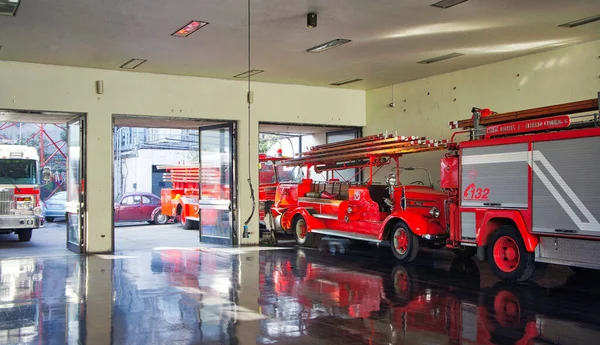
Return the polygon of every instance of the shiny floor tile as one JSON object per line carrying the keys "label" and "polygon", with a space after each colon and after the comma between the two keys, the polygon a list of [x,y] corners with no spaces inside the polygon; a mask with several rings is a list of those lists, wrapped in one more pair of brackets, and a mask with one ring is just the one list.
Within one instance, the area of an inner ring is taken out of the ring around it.
{"label": "shiny floor tile", "polygon": [[520,285],[497,282],[485,264],[453,258],[449,255],[423,252],[414,265],[398,265],[385,248],[348,249],[343,256],[328,250],[285,248],[227,248],[211,247],[198,250],[166,248],[160,250],[123,252],[116,255],[38,257],[0,260],[0,344],[369,344],[595,344],[600,335],[600,307],[597,278],[572,274],[568,269],[549,266],[536,282]]}

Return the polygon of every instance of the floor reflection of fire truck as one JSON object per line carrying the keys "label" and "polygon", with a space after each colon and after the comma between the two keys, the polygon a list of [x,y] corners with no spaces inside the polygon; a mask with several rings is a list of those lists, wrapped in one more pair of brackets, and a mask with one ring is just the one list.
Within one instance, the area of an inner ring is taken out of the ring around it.
{"label": "floor reflection of fire truck", "polygon": [[[479,289],[480,281],[471,266],[476,264],[471,259],[457,258],[449,266],[439,269],[399,265],[393,268],[377,267],[378,272],[370,271],[358,272],[354,269],[340,266],[329,260],[321,265],[305,257],[286,257],[278,253],[265,253],[266,270],[261,273],[261,310],[270,318],[262,324],[263,334],[268,341],[287,340],[282,338],[309,336],[356,344],[384,344],[422,343],[426,338],[428,343],[451,344],[526,344],[572,338],[574,343],[587,343],[597,337],[600,320],[589,318],[594,309],[585,308],[586,302],[568,287],[541,288],[536,286],[519,286],[500,282],[488,289]],[[576,309],[566,314],[562,313],[565,303]],[[304,260],[302,270],[297,266]]]}
{"label": "floor reflection of fire truck", "polygon": [[[180,222],[184,229],[198,229],[199,213],[198,200],[200,171],[197,165],[179,165],[177,166],[161,166],[157,168],[166,170],[162,181],[172,184],[172,188],[165,188],[161,190],[161,212],[155,216],[155,223],[164,224],[172,219]],[[261,155],[259,171],[259,198],[260,206],[259,210],[260,220],[264,226],[265,205],[269,206],[274,199],[277,183],[277,179],[274,169],[274,162],[284,158]],[[229,187],[220,183],[221,176],[218,168],[204,167],[202,171],[205,182],[202,187],[205,196],[215,196],[220,193],[224,193],[224,198],[229,192]],[[211,214],[211,210],[206,210],[205,215]]]}
{"label": "floor reflection of fire truck", "polygon": [[18,236],[20,241],[30,241],[33,229],[39,228],[42,223],[42,210],[40,206],[40,186],[39,157],[36,148],[19,145],[0,145],[0,234],[8,234],[15,232]]}
{"label": "floor reflection of fire truck", "polygon": [[[423,139],[377,136],[356,139],[336,144],[317,146],[300,158],[285,161],[280,165],[313,167],[315,171],[337,170],[352,167],[369,168],[371,172],[367,184],[357,185],[332,181],[318,185],[310,179],[303,179],[294,184],[280,184],[275,203],[279,227],[295,233],[299,245],[314,244],[322,234],[372,242],[390,241],[393,252],[400,261],[409,262],[415,259],[420,246],[452,248],[459,256],[470,257],[477,253],[480,259],[488,259],[495,274],[502,279],[510,281],[525,281],[532,277],[536,262],[566,265],[578,269],[592,268],[600,269],[596,254],[600,249],[600,186],[595,182],[596,172],[600,166],[597,159],[600,133],[598,116],[576,117],[572,114],[598,110],[598,99],[503,114],[493,114],[488,110],[473,109],[473,118],[450,124],[455,128],[466,128],[471,140],[459,143],[431,143]],[[418,187],[396,182],[401,170],[397,158],[406,154],[442,148],[449,150],[441,162],[441,192],[417,180]],[[387,186],[371,184],[373,171],[391,160],[396,160],[396,168],[387,178]]]}
{"label": "floor reflection of fire truck", "polygon": [[41,330],[42,313],[41,302],[39,298],[41,296],[42,284],[39,274],[41,271],[40,267],[36,267],[35,259],[18,259],[14,260],[3,260],[0,264],[0,343],[7,344],[32,342],[38,337]]}

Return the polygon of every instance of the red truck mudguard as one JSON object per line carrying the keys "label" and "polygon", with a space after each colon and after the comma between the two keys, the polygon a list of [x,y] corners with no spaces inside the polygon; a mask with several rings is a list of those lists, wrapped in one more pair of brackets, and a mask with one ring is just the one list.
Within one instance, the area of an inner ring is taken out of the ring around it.
{"label": "red truck mudguard", "polygon": [[501,226],[509,224],[514,224],[522,236],[527,251],[534,252],[539,243],[539,240],[538,236],[529,233],[526,225],[521,213],[516,210],[487,210],[477,228],[477,246],[484,246],[488,244],[488,239],[493,232]]}

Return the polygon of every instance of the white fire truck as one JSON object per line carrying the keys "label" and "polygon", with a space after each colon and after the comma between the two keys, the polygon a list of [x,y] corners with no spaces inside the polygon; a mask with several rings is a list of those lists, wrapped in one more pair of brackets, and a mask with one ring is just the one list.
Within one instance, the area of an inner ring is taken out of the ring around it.
{"label": "white fire truck", "polygon": [[16,233],[20,241],[25,242],[30,240],[32,236],[32,230],[39,228],[42,222],[42,210],[40,206],[40,180],[38,151],[34,148],[20,145],[0,145],[0,234]]}

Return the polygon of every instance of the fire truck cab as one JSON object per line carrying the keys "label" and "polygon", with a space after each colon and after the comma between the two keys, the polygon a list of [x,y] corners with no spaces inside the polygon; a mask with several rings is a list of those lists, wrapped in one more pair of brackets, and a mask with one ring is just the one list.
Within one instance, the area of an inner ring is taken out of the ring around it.
{"label": "fire truck cab", "polygon": [[[304,167],[306,171],[313,170],[317,173],[355,168],[369,171],[368,181],[361,183],[331,179],[321,182],[300,176],[294,183],[281,183],[278,187],[272,211],[277,228],[293,233],[299,246],[314,246],[322,236],[341,237],[359,241],[376,242],[390,241],[393,253],[399,260],[410,261],[415,260],[420,244],[432,247],[444,247],[447,237],[445,202],[448,198],[447,192],[436,190],[432,184],[419,180],[403,184],[399,183],[402,173],[412,169],[400,168],[400,159],[403,155],[420,152],[445,149],[447,143],[419,137],[404,137],[383,134],[313,147],[301,157],[278,163],[278,175],[283,175],[281,169],[293,167]],[[386,178],[386,184],[375,184],[372,177],[382,168],[393,163],[395,166]]]}
{"label": "fire truck cab", "polygon": [[39,228],[42,222],[42,210],[40,206],[40,197],[39,188],[40,184],[39,161],[38,151],[34,148],[20,145],[0,145],[0,234],[16,233],[21,241],[25,242],[31,239],[33,229]]}

